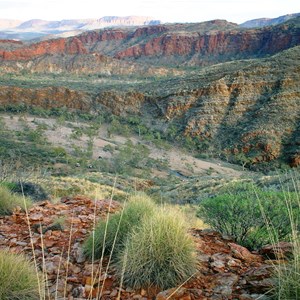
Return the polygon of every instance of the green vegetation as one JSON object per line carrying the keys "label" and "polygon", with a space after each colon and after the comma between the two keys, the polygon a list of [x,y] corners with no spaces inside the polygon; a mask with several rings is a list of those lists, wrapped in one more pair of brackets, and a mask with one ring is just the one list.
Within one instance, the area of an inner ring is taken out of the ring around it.
{"label": "green vegetation", "polygon": [[183,216],[179,214],[179,210],[161,209],[156,210],[151,218],[144,219],[138,227],[128,237],[125,248],[119,255],[119,260],[117,265],[119,276],[122,277],[126,285],[134,288],[149,287],[153,286],[165,289],[178,285],[193,275],[196,269],[196,261],[195,250],[192,239],[187,234],[187,228]]}
{"label": "green vegetation", "polygon": [[0,250],[0,300],[37,300],[42,299],[39,290],[39,279],[35,267],[20,254],[12,254],[5,250]]}
{"label": "green vegetation", "polygon": [[84,251],[86,256],[90,258],[100,258],[103,253],[108,254],[113,251],[117,252],[124,246],[124,242],[132,230],[139,226],[143,218],[149,216],[153,213],[155,206],[151,199],[145,195],[141,194],[141,195],[132,196],[128,201],[123,211],[110,216],[108,220],[101,220],[96,227],[95,230],[86,241],[84,245]]}
{"label": "green vegetation", "polygon": [[[288,182],[282,182],[287,179],[292,186],[291,190],[299,196],[296,201],[290,196],[291,192],[286,192],[286,200],[285,202],[286,208],[289,214],[288,216],[289,224],[287,225],[291,233],[289,237],[289,241],[292,246],[292,252],[289,256],[289,261],[282,261],[282,257],[286,256],[279,252],[277,257],[278,261],[274,266],[274,276],[275,284],[274,289],[270,291],[273,299],[300,299],[300,229],[299,216],[300,206],[300,199],[299,195],[300,182],[298,177],[298,180],[296,174],[294,171],[293,174],[285,176],[285,178],[281,180],[281,186],[288,190],[286,184]],[[276,234],[272,239],[272,243],[276,245],[281,240],[278,240]],[[267,216],[270,214],[266,210],[263,215]]]}
{"label": "green vegetation", "polygon": [[0,187],[0,215],[7,215],[11,214],[16,207],[20,207],[25,210],[25,206],[29,208],[32,204],[31,200],[28,199],[18,195],[12,193],[6,186],[1,184]]}
{"label": "green vegetation", "polygon": [[287,263],[279,263],[279,265],[275,266],[275,281],[276,283],[274,288],[271,292],[274,300],[281,299],[299,299],[300,295],[300,265],[299,246],[300,248],[299,242],[297,244],[298,250],[295,250],[294,253],[295,255],[293,259]]}
{"label": "green vegetation", "polygon": [[105,254],[110,254],[114,260],[119,276],[123,278],[126,285],[134,288],[154,286],[162,289],[172,287],[183,282],[194,274],[196,266],[195,248],[192,240],[187,233],[187,224],[183,216],[179,210],[168,208],[160,208],[155,205],[150,198],[143,194],[139,194],[131,197],[122,211],[111,216],[107,220],[103,220],[99,222],[95,230],[86,241],[84,245],[84,249],[85,255],[91,259],[96,259],[100,258]]}
{"label": "green vegetation", "polygon": [[[289,240],[292,231],[291,230],[289,215],[291,214],[296,217],[297,224],[300,224],[300,209],[297,204],[298,198],[297,193],[286,193],[282,191],[263,190],[263,189],[256,187],[252,184],[236,184],[227,188],[214,197],[204,199],[200,204],[198,212],[198,216],[213,228],[224,234],[231,236],[240,244],[252,249],[256,249],[262,246],[270,243],[274,240]],[[286,205],[287,198],[290,204],[291,212]],[[261,214],[266,211],[264,219]]]}

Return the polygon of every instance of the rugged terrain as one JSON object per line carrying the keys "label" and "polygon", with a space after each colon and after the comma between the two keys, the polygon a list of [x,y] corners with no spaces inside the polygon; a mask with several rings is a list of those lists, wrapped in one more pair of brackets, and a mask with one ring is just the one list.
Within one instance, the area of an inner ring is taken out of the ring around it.
{"label": "rugged terrain", "polygon": [[[9,187],[19,181],[44,186],[53,198],[35,204],[30,210],[28,216],[17,207],[10,216],[0,216],[0,248],[8,247],[15,252],[24,252],[30,257],[35,254],[39,266],[48,278],[47,293],[54,298],[85,299],[96,294],[101,286],[103,299],[131,299],[183,300],[218,299],[266,299],[265,293],[273,286],[272,269],[277,262],[270,260],[272,247],[266,248],[261,252],[252,252],[238,245],[229,237],[200,226],[189,229],[197,247],[198,271],[177,290],[162,291],[155,289],[143,290],[123,289],[113,267],[109,267],[96,285],[91,284],[98,261],[93,264],[82,256],[82,243],[94,225],[94,218],[106,218],[108,211],[116,212],[131,192],[144,191],[158,203],[189,204],[180,207],[193,222],[198,205],[205,199],[211,199],[220,192],[229,193],[230,183],[251,183],[275,193],[288,183],[287,191],[297,190],[296,177],[264,176],[255,171],[267,171],[300,166],[300,16],[279,25],[248,29],[220,19],[197,24],[174,24],[94,30],[73,37],[31,42],[0,40],[0,183]],[[107,200],[112,194],[118,202]],[[291,248],[290,243],[282,243],[283,247]],[[105,268],[108,260],[107,256],[104,260]]]}
{"label": "rugged terrain", "polygon": [[75,37],[56,39],[30,44],[12,41],[1,41],[1,72],[0,101],[4,108],[13,105],[37,106],[48,109],[65,107],[95,114],[108,112],[119,116],[126,117],[135,115],[143,118],[143,122],[163,134],[184,136],[190,138],[198,152],[212,151],[216,156],[248,166],[272,161],[283,162],[296,167],[299,163],[299,88],[300,18],[295,18],[279,25],[255,29],[241,29],[235,24],[220,20],[211,21],[198,24],[177,24],[149,26],[132,29],[108,29],[87,32]]}
{"label": "rugged terrain", "polygon": [[[93,223],[95,210],[96,210],[97,219],[106,217],[108,211],[114,212],[120,208],[120,203],[113,201],[96,199],[92,200],[86,197],[63,197],[60,202],[55,204],[45,201],[35,205],[30,211],[27,219],[24,213],[17,211],[11,216],[0,217],[0,239],[1,243],[0,248],[7,247],[17,253],[21,250],[31,257],[33,247],[37,264],[42,268],[47,280],[47,299],[56,299],[60,297],[75,299],[90,299],[90,296],[95,297],[98,292],[102,295],[101,299],[131,299],[182,300],[235,299],[245,300],[258,299],[267,299],[264,294],[272,287],[273,282],[271,276],[274,261],[266,257],[272,253],[272,247],[267,247],[262,251],[266,256],[253,253],[224,236],[212,230],[191,229],[190,233],[196,243],[198,263],[197,271],[192,278],[179,287],[164,291],[153,288],[136,290],[129,288],[121,288],[112,265],[107,267],[109,258],[105,257],[102,265],[99,260],[92,263],[83,257],[82,242],[86,238]],[[97,275],[99,268],[106,272],[92,285],[91,283]],[[289,243],[282,243],[281,247],[282,251],[289,251]],[[60,227],[54,225],[57,219],[64,217],[63,222]],[[70,249],[65,249],[68,244]]]}

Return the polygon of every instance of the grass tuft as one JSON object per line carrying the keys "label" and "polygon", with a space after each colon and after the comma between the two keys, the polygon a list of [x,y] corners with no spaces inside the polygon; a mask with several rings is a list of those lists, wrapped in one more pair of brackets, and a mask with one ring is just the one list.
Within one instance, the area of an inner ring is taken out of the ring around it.
{"label": "grass tuft", "polygon": [[22,207],[20,208],[24,210],[26,205],[27,208],[31,206],[32,204],[31,200],[28,199],[13,193],[5,186],[0,185],[0,215],[10,215],[16,207]]}
{"label": "grass tuft", "polygon": [[[139,227],[134,230],[128,237],[125,248],[119,255],[116,267],[121,278],[123,278],[124,284],[133,288],[157,287],[163,289],[173,287],[183,282],[194,274],[196,269],[196,264],[195,247],[191,238],[187,233],[187,227],[183,216],[176,210],[172,210],[163,208],[156,211],[151,218],[145,218]],[[125,272],[123,272],[125,263],[126,265]]]}
{"label": "grass tuft", "polygon": [[35,267],[20,254],[16,255],[6,250],[0,250],[0,300],[36,300],[40,299],[38,279]]}
{"label": "grass tuft", "polygon": [[145,216],[150,216],[155,209],[155,205],[149,197],[144,194],[138,194],[131,197],[125,205],[124,210],[113,215],[108,220],[101,220],[96,227],[94,234],[91,234],[84,244],[84,253],[89,258],[99,259],[101,257],[104,247],[104,253],[109,254],[115,246],[116,251],[123,247],[125,241],[128,235],[135,227],[139,225],[142,220]]}

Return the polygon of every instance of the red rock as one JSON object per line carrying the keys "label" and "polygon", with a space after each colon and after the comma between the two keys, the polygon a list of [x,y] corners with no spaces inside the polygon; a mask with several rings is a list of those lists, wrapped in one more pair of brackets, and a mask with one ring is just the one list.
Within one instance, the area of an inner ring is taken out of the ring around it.
{"label": "red rock", "polygon": [[289,242],[279,242],[279,243],[272,245],[267,245],[260,249],[259,253],[271,259],[287,259],[292,257],[293,255],[293,244]]}
{"label": "red rock", "polygon": [[228,244],[231,249],[232,253],[233,251],[233,256],[238,259],[243,260],[248,262],[257,261],[261,261],[261,257],[257,255],[252,254],[248,249],[242,246],[238,245],[234,243],[230,243]]}
{"label": "red rock", "polygon": [[156,296],[156,300],[168,300],[186,300],[190,299],[190,296],[185,288],[171,288],[173,289],[166,290],[162,292],[161,292]]}
{"label": "red rock", "polygon": [[39,221],[43,220],[44,217],[42,213],[37,213],[33,214],[30,214],[29,219],[31,221]]}

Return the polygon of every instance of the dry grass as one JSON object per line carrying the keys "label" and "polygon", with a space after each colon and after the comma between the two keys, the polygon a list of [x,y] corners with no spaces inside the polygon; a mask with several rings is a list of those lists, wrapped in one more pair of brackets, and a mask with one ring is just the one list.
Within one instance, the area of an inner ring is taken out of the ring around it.
{"label": "dry grass", "polygon": [[25,257],[20,254],[13,254],[6,250],[0,250],[0,300],[35,300],[41,299],[39,291],[39,280],[34,265],[29,262]]}
{"label": "dry grass", "polygon": [[[32,205],[32,201],[30,199],[24,198],[21,196],[11,193],[9,189],[7,187],[3,186],[0,185],[0,215],[7,215],[12,214],[13,210],[18,207],[19,207],[24,210],[25,208],[25,204],[28,208]],[[23,202],[25,201],[26,203]]]}

